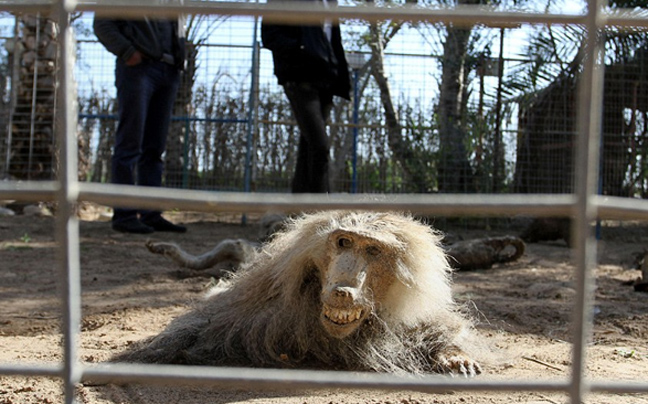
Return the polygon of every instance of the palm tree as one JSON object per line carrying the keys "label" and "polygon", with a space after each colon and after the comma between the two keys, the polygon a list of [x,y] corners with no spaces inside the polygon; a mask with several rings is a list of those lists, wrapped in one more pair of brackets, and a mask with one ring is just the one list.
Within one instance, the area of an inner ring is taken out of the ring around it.
{"label": "palm tree", "polygon": [[[520,192],[549,192],[556,193],[573,192],[573,148],[576,129],[576,94],[582,68],[581,52],[584,36],[583,28],[577,26],[564,27],[543,27],[535,32],[524,54],[530,61],[521,64],[512,72],[506,86],[512,101],[520,104],[520,127],[515,178],[515,191]],[[643,159],[630,158],[642,154],[648,146],[643,140],[643,136],[637,136],[638,124],[648,111],[648,103],[644,95],[648,89],[645,80],[645,73],[648,69],[648,38],[644,33],[623,31],[611,27],[605,33],[606,48],[602,121],[601,182],[601,192],[605,194],[630,196],[635,193],[633,186],[647,171]],[[627,1],[610,2],[612,9],[633,4]]]}

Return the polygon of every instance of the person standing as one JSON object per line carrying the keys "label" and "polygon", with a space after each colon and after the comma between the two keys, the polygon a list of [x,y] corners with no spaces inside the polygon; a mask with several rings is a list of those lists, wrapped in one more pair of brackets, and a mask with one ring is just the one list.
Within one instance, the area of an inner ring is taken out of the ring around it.
{"label": "person standing", "polygon": [[[321,24],[313,25],[295,25],[268,23],[262,21],[261,32],[263,46],[273,52],[274,72],[289,101],[300,131],[297,160],[292,185],[292,193],[329,193],[329,143],[326,126],[333,104],[333,96],[350,99],[350,78],[338,21],[325,21]],[[296,0],[317,3],[323,0]]]}
{"label": "person standing", "polygon": [[[146,18],[139,20],[107,19],[95,17],[93,27],[96,36],[108,51],[117,56],[115,74],[119,120],[116,132],[112,160],[111,183],[160,187],[162,182],[163,160],[173,107],[180,80],[180,73],[185,63],[184,17],[173,20]],[[174,224],[163,218],[160,211],[115,207],[112,219],[112,228],[117,231],[131,233],[149,233],[157,231],[186,232],[186,227]]]}

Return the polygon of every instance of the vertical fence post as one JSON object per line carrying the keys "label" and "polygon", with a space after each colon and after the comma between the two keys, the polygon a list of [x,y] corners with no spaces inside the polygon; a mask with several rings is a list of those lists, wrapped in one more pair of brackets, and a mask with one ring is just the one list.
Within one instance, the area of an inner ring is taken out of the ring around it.
{"label": "vertical fence post", "polygon": [[60,0],[57,5],[60,39],[58,79],[60,88],[57,94],[59,112],[57,116],[57,140],[59,155],[59,173],[58,178],[59,188],[56,193],[57,211],[56,234],[59,254],[58,261],[60,273],[62,301],[63,366],[64,402],[68,404],[74,403],[75,391],[81,375],[81,366],[78,360],[78,344],[81,315],[80,302],[81,288],[80,283],[79,226],[74,209],[78,196],[78,174],[76,129],[77,131],[77,109],[76,88],[73,75],[75,52],[74,37],[70,21],[70,12],[73,8],[70,0]]}
{"label": "vertical fence post", "polygon": [[188,169],[189,161],[189,144],[190,118],[186,116],[184,117],[185,125],[185,129],[183,147],[183,159],[182,184],[182,189],[188,189],[189,185],[189,167]]}
{"label": "vertical fence post", "polygon": [[583,69],[579,84],[578,137],[576,152],[576,174],[575,188],[577,201],[573,208],[573,240],[576,270],[577,295],[574,309],[573,328],[572,372],[569,392],[571,404],[580,404],[589,389],[585,379],[587,341],[591,333],[593,310],[594,277],[593,270],[596,258],[596,246],[592,233],[591,224],[596,219],[597,213],[593,200],[597,190],[599,157],[600,126],[602,99],[602,69],[600,65],[602,48],[601,21],[602,0],[589,0],[585,26],[587,38],[585,47],[581,57]]}
{"label": "vertical fence post", "polygon": [[254,131],[257,125],[257,102],[258,90],[257,92],[259,71],[258,42],[257,35],[259,18],[255,16],[253,29],[252,50],[251,80],[250,85],[249,104],[247,118],[247,130],[246,159],[245,167],[244,190],[246,193],[251,191],[252,157],[252,151],[254,144]]}
{"label": "vertical fence post", "polygon": [[[258,124],[257,106],[258,96],[259,57],[259,47],[257,35],[258,31],[259,17],[254,18],[252,45],[252,52],[251,75],[250,90],[248,106],[247,125],[246,157],[245,161],[244,178],[244,192],[251,192],[251,182],[253,163],[252,151],[254,147],[254,132]],[[247,217],[244,211],[241,220],[243,225],[247,223]]]}
{"label": "vertical fence post", "polygon": [[353,151],[352,162],[352,176],[351,193],[353,194],[357,193],[357,151],[358,141],[359,107],[359,90],[358,86],[359,76],[359,71],[356,67],[352,69],[353,77],[353,145],[352,153]]}
{"label": "vertical fence post", "polygon": [[352,70],[353,100],[352,132],[353,136],[352,163],[352,172],[351,193],[353,194],[357,193],[357,155],[358,135],[359,113],[359,101],[360,93],[359,88],[360,70],[366,62],[365,57],[362,53],[354,52],[347,54],[347,59],[349,66]]}

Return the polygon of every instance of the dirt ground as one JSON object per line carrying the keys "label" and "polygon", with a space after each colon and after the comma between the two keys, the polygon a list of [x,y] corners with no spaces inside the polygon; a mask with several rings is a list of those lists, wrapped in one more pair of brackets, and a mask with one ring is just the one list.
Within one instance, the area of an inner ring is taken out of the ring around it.
{"label": "dirt ground", "polygon": [[[215,215],[173,212],[166,214],[172,221],[185,223],[189,229],[186,234],[127,235],[111,231],[104,209],[96,208],[82,211],[80,252],[83,308],[81,360],[91,363],[102,362],[134,341],[159,332],[173,318],[202,296],[211,281],[209,271],[200,274],[180,269],[171,261],[148,252],[144,246],[146,239],[174,241],[196,254],[207,251],[224,238],[256,238],[256,218],[249,216],[247,225],[242,225],[240,215]],[[485,373],[477,377],[501,380],[524,380],[565,379],[570,373],[570,320],[575,296],[573,266],[569,248],[561,240],[528,244],[526,253],[520,260],[490,269],[455,273],[456,297],[476,314],[478,332],[501,359],[485,364]],[[61,359],[59,324],[60,314],[57,292],[59,276],[56,261],[53,217],[0,216],[0,363],[55,363]],[[641,275],[634,265],[635,254],[648,247],[648,223],[615,223],[603,227],[598,249],[595,325],[587,356],[587,372],[592,378],[619,381],[646,381],[648,362],[648,293],[635,292],[628,284]],[[568,403],[566,395],[543,392],[484,393],[474,392],[450,392],[442,394],[426,394],[415,392],[347,391],[329,390],[323,391],[261,392],[174,386],[78,386],[79,403],[181,403],[185,404],[266,403],[310,404],[351,403],[365,404],[472,403]],[[0,377],[0,404],[59,403],[63,400],[60,381],[33,377]],[[586,403],[648,403],[648,395],[627,394],[589,395]],[[464,239],[517,233],[510,229],[486,231],[464,227],[457,231]]]}

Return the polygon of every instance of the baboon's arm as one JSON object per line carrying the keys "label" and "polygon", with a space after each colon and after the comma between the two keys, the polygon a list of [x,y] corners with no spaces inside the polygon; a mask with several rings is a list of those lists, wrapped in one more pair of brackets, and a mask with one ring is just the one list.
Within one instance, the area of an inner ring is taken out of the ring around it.
{"label": "baboon's arm", "polygon": [[256,248],[256,244],[250,242],[242,239],[225,239],[218,244],[214,249],[201,255],[197,256],[188,253],[175,243],[147,241],[146,246],[150,252],[163,255],[171,259],[182,267],[197,270],[202,270],[210,268],[221,262],[226,260],[240,262],[244,262],[250,258]]}
{"label": "baboon's arm", "polygon": [[[525,243],[518,237],[505,236],[503,237],[498,237],[478,239],[457,242],[451,245],[447,248],[447,253],[451,258],[450,262],[455,269],[460,270],[488,269],[494,264],[515,261],[523,255],[525,250]],[[515,250],[511,252],[505,249],[510,245]]]}

